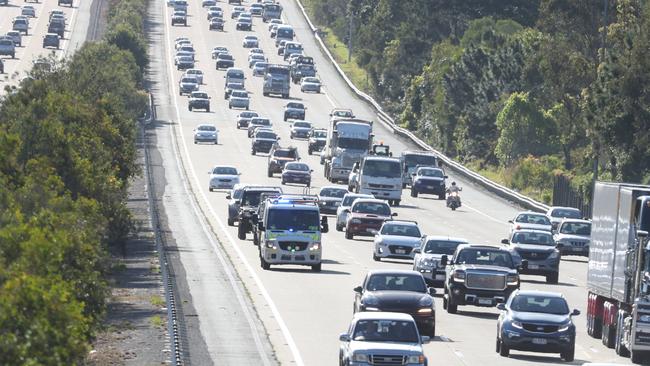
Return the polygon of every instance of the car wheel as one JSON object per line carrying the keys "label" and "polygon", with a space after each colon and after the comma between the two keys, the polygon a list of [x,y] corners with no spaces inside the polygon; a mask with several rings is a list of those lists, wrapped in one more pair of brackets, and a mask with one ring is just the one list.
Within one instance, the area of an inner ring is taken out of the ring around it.
{"label": "car wheel", "polygon": [[509,357],[510,349],[502,342],[504,341],[500,341],[499,350],[499,352],[500,356],[505,357]]}
{"label": "car wheel", "polygon": [[[561,358],[566,362],[570,362],[574,361],[575,350],[575,346],[571,346],[569,349],[561,353]],[[640,363],[642,359],[640,359],[636,361],[633,359],[632,360],[633,363]],[[631,355],[634,356],[634,354]]]}
{"label": "car wheel", "polygon": [[343,226],[337,223],[336,226],[336,231],[342,232],[343,230]]}
{"label": "car wheel", "polygon": [[230,103],[229,105],[229,109],[232,109],[232,105]]}
{"label": "car wheel", "polygon": [[444,193],[439,195],[438,194],[438,199],[441,200],[445,200],[445,198],[446,198]]}
{"label": "car wheel", "polygon": [[405,189],[407,186],[407,184],[405,183],[402,184],[402,189]]}
{"label": "car wheel", "polygon": [[559,275],[558,273],[551,273],[553,274],[546,275],[546,282],[550,284],[557,284]]}
{"label": "car wheel", "polygon": [[283,120],[286,121],[287,121],[287,117],[288,116],[284,115]]}
{"label": "car wheel", "polygon": [[311,268],[313,272],[321,272],[322,266],[322,264],[321,263],[317,263],[319,264],[312,265]]}
{"label": "car wheel", "polygon": [[254,149],[252,149],[251,153],[252,155],[256,155],[256,150]]}
{"label": "car wheel", "polygon": [[281,179],[281,184],[284,185],[286,184],[284,179]]}
{"label": "car wheel", "polygon": [[229,226],[234,226],[234,219],[233,219],[229,217],[227,220],[228,227]]}
{"label": "car wheel", "polygon": [[188,106],[189,111],[192,111],[192,106]]}
{"label": "car wheel", "polygon": [[451,298],[452,297],[448,297],[446,301],[446,309],[449,314],[456,314],[457,312],[457,305],[452,303]]}
{"label": "car wheel", "polygon": [[261,257],[261,254],[260,257],[261,268],[265,270],[269,270],[271,266],[270,265],[265,259]]}
{"label": "car wheel", "polygon": [[213,188],[209,187],[209,191],[212,192],[213,192]]}
{"label": "car wheel", "polygon": [[271,169],[268,169],[267,171],[267,175],[268,177],[272,177],[273,175],[273,171],[272,173]]}
{"label": "car wheel", "polygon": [[241,221],[240,224],[238,227],[238,238],[241,240],[245,240],[246,238],[246,236],[245,225],[242,225]]}
{"label": "car wheel", "polygon": [[434,323],[428,333],[429,336],[432,341],[435,337],[435,321],[434,319]]}
{"label": "car wheel", "polygon": [[381,258],[379,257],[373,252],[373,260],[379,262],[381,261]]}
{"label": "car wheel", "polygon": [[400,206],[401,200],[397,199],[399,200],[394,200],[393,205],[393,206],[398,207]]}
{"label": "car wheel", "polygon": [[417,190],[416,190],[412,188],[411,189],[411,197],[418,197],[418,193]]}
{"label": "car wheel", "polygon": [[210,112],[210,108],[208,108],[210,107],[206,108],[206,112],[209,113]]}
{"label": "car wheel", "polygon": [[345,237],[347,239],[352,240],[354,236],[348,229],[349,228],[346,228]]}

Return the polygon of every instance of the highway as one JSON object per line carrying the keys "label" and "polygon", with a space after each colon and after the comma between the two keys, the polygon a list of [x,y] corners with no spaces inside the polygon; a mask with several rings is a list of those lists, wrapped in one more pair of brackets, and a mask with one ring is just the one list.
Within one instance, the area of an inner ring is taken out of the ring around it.
{"label": "highway", "polygon": [[[226,192],[209,192],[207,171],[216,164],[234,164],[242,173],[242,182],[279,185],[279,178],[266,178],[267,157],[250,155],[250,142],[244,130],[236,130],[234,119],[239,111],[229,110],[223,98],[223,71],[216,71],[209,52],[216,46],[226,46],[235,57],[235,65],[246,70],[246,89],[252,93],[251,109],[271,118],[274,129],[282,136],[281,144],[298,146],[302,157],[313,169],[313,191],[326,184],[318,157],[308,155],[306,141],[289,140],[289,123],[281,121],[287,99],[262,97],[262,79],[252,76],[246,62],[248,52],[240,43],[249,32],[235,31],[235,21],[230,19],[230,6],[222,2],[226,21],[225,32],[210,31],[201,2],[190,1],[188,26],[170,26],[171,10],[161,1],[159,5],[164,25],[163,73],[153,76],[162,100],[156,103],[159,121],[174,122],[160,129],[159,148],[174,151],[181,160],[164,159],[165,169],[180,166],[187,179],[187,193],[193,195],[206,222],[195,224],[194,231],[200,231],[202,225],[213,232],[228,255],[252,298],[258,316],[264,324],[279,363],[286,365],[332,365],[337,363],[339,342],[338,335],[345,330],[352,315],[353,287],[359,285],[367,270],[377,268],[412,268],[408,261],[373,262],[371,255],[372,238],[346,240],[341,232],[331,231],[323,238],[324,260],[322,273],[313,273],[306,267],[278,266],[267,272],[260,268],[257,249],[250,240],[243,241],[236,239],[236,227],[226,227],[227,207]],[[425,233],[463,237],[475,243],[496,244],[507,235],[507,221],[520,209],[456,177],[450,176],[463,187],[463,208],[455,212],[445,208],[444,202],[427,197],[411,198],[405,190],[402,203],[396,210],[400,218],[417,220]],[[425,348],[427,356],[436,363],[452,365],[530,365],[562,362],[557,355],[550,355],[516,352],[509,358],[503,358],[494,353],[497,310],[462,306],[457,315],[449,315],[442,308],[442,302],[439,296],[436,300],[438,337]],[[319,76],[325,85],[322,94],[305,94],[292,85],[291,99],[302,101],[308,106],[306,118],[318,127],[327,128],[328,114],[333,107],[352,108],[358,117],[375,121],[375,139],[384,141],[396,152],[415,147],[397,138],[379,123],[373,111],[350,91],[319,49],[297,5],[291,0],[282,1],[285,21],[293,26],[308,55],[315,58]],[[522,288],[556,291],[565,294],[572,308],[578,308],[584,314],[576,318],[578,330],[575,365],[590,362],[612,362],[628,365],[630,361],[619,357],[585,333],[586,258],[568,257],[562,261],[559,285],[546,285],[541,277],[523,276]],[[203,89],[212,97],[211,113],[187,111],[187,97],[178,95],[178,81],[182,73],[173,67],[173,39],[181,36],[189,37],[197,52],[197,67],[205,72]],[[194,145],[192,131],[200,123],[215,123],[219,131],[219,145]],[[266,56],[273,62],[282,63],[262,20],[255,17],[253,31],[259,37]],[[199,282],[204,280],[191,273],[210,273],[209,263],[197,268],[196,259],[206,254],[188,250],[180,255],[187,275]],[[198,311],[199,323],[209,324],[217,314],[204,305],[204,312]],[[194,291],[191,296],[196,305],[211,301],[205,291]],[[209,348],[211,330],[201,325]],[[284,186],[285,191],[302,192],[302,187]]]}
{"label": "highway", "polygon": [[[224,72],[215,70],[210,54],[214,46],[226,46],[235,57],[235,65],[246,70],[246,89],[252,93],[251,109],[271,118],[274,128],[282,136],[281,144],[298,146],[303,160],[313,168],[312,193],[327,183],[317,156],[307,155],[307,142],[289,139],[289,124],[281,119],[287,99],[262,97],[262,79],[252,75],[246,61],[248,52],[241,44],[243,37],[251,32],[235,31],[235,21],[230,19],[231,6],[223,2],[218,3],[225,11],[225,32],[211,31],[199,1],[190,1],[188,26],[170,26],[171,11],[162,0],[158,0],[151,15],[156,36],[152,37],[152,90],[156,99],[157,121],[155,135],[164,173],[162,201],[171,232],[178,246],[178,258],[182,264],[202,339],[207,348],[208,357],[216,364],[223,364],[225,354],[233,364],[272,364],[276,360],[283,365],[333,365],[337,363],[339,342],[338,335],[345,330],[352,315],[353,287],[359,285],[367,270],[377,268],[412,268],[408,261],[373,262],[371,254],[372,238],[345,240],[343,232],[335,232],[333,216],[329,220],[332,230],[323,238],[324,256],[323,272],[313,273],[306,267],[278,266],[267,272],[260,268],[257,249],[250,240],[243,241],[236,239],[236,227],[226,227],[227,207],[226,192],[208,192],[208,170],[216,164],[233,164],[242,172],[241,180],[245,183],[280,185],[280,179],[266,177],[267,156],[252,156],[245,131],[236,129],[234,119],[239,110],[229,110],[223,98]],[[463,208],[453,212],[431,197],[412,198],[404,191],[401,206],[395,209],[400,218],[417,220],[424,233],[463,237],[474,243],[496,244],[507,235],[508,222],[520,209],[457,177],[449,176],[463,187]],[[502,358],[495,353],[496,309],[461,307],[457,315],[449,315],[442,308],[441,297],[436,297],[438,337],[424,348],[431,364],[460,365],[532,365],[563,362],[557,356],[514,351],[510,358]],[[322,94],[305,94],[292,84],[291,99],[304,102],[308,106],[306,118],[318,127],[326,128],[330,110],[335,107],[352,108],[358,117],[375,121],[375,139],[390,145],[395,154],[415,147],[396,137],[380,123],[371,109],[351,92],[319,49],[294,0],[283,0],[284,20],[294,27],[307,55],[314,57],[319,76],[325,85]],[[572,308],[578,308],[583,314],[575,319],[578,330],[575,365],[590,362],[629,363],[586,335],[586,258],[570,257],[562,260],[559,285],[546,285],[541,277],[523,276],[522,288],[557,291],[564,294]],[[173,66],[173,39],[182,36],[190,37],[196,50],[197,67],[205,72],[203,89],[211,96],[211,112],[188,112],[186,96],[178,96],[178,81],[181,75]],[[219,130],[219,145],[194,145],[192,131],[200,123],[215,123]],[[273,62],[282,63],[261,19],[255,17],[253,31],[259,37],[266,56]],[[241,284],[248,296],[235,299],[246,308],[234,313],[224,313],[218,304],[226,297],[241,296]],[[224,346],[224,335],[230,325],[234,340],[248,332],[252,338]],[[235,344],[257,355],[249,358],[233,358]],[[285,191],[301,193],[302,187],[284,186]],[[222,289],[225,280],[233,284],[231,289]],[[222,271],[232,267],[237,272]]]}
{"label": "highway", "polygon": [[[5,72],[0,75],[0,96],[4,93],[5,86],[16,86],[27,74],[32,67],[33,61],[39,58],[52,56],[57,59],[61,59],[71,54],[85,42],[89,33],[97,26],[97,22],[91,20],[90,9],[93,1],[87,0],[81,1],[75,0],[72,7],[66,5],[58,6],[57,0],[39,0],[39,2],[25,2],[21,0],[9,0],[9,5],[0,7],[0,34],[4,35],[12,29],[12,20],[21,13],[21,7],[26,5],[35,7],[36,18],[30,18],[28,35],[22,35],[22,46],[16,48],[16,56],[14,60],[9,56],[2,56]],[[46,49],[42,47],[43,36],[47,33],[49,12],[54,9],[59,9],[63,11],[66,17],[66,31],[58,50],[51,48]]]}

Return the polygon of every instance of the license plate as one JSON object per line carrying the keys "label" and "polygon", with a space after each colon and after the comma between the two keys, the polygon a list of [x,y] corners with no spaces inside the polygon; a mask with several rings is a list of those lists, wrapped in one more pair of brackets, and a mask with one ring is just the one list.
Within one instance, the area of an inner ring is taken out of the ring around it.
{"label": "license plate", "polygon": [[483,298],[479,298],[478,300],[478,304],[481,305],[491,305],[492,303],[492,299]]}
{"label": "license plate", "polygon": [[532,341],[533,344],[544,345],[548,344],[547,343],[547,339],[543,338],[533,338]]}
{"label": "license plate", "polygon": [[528,267],[530,269],[539,269],[539,265],[529,264]]}
{"label": "license plate", "polygon": [[406,250],[402,249],[397,249],[395,250],[396,254],[405,254],[406,252]]}
{"label": "license plate", "polygon": [[434,187],[430,185],[427,185],[426,188],[429,189],[433,189]]}
{"label": "license plate", "polygon": [[574,251],[582,251],[582,248],[576,247],[572,247],[571,250]]}
{"label": "license plate", "polygon": [[438,280],[445,280],[446,276],[443,274],[437,274],[436,276],[435,274],[435,279]]}

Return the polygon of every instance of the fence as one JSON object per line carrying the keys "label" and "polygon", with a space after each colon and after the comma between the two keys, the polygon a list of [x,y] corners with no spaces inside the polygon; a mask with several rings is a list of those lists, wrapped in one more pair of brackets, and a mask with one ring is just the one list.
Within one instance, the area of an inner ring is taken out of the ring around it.
{"label": "fence", "polygon": [[553,194],[553,206],[557,206],[574,207],[580,209],[584,217],[591,217],[592,212],[591,199],[591,189],[588,187],[580,186],[576,189],[571,183],[571,179],[563,175],[557,175],[554,177]]}

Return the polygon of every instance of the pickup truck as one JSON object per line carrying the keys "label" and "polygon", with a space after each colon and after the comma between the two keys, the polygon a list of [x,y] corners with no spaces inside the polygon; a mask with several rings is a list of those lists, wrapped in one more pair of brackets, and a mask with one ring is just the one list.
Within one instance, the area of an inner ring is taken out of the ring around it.
{"label": "pickup truck", "polygon": [[[450,261],[446,254],[441,257],[440,264],[446,267],[446,277],[444,286],[443,307],[448,313],[455,314],[459,305],[472,305],[484,307],[494,307],[499,303],[505,302],[514,290],[519,288],[520,280],[517,268],[510,251],[506,248],[486,245],[462,244],[457,247]],[[521,268],[527,268],[527,260],[522,260]]]}

